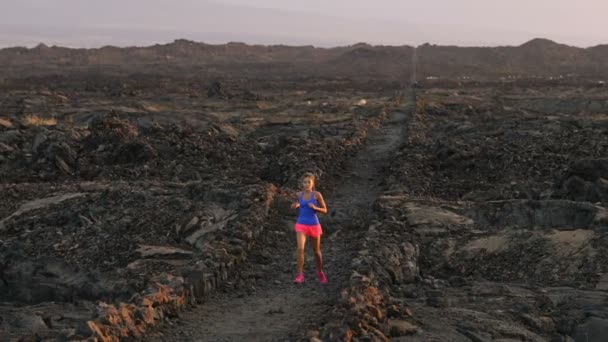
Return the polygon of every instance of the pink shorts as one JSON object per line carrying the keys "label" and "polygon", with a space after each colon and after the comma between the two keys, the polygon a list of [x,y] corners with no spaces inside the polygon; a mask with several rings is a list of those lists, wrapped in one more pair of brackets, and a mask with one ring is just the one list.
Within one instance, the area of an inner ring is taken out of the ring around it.
{"label": "pink shorts", "polygon": [[322,234],[322,228],[320,224],[314,225],[308,225],[296,223],[295,226],[295,231],[304,233],[306,236],[315,237],[320,237]]}

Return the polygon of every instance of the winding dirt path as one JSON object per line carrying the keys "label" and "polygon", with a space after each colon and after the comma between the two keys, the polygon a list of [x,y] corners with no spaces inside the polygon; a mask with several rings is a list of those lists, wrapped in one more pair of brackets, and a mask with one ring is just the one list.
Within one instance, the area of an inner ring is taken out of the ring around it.
{"label": "winding dirt path", "polygon": [[383,168],[393,155],[402,141],[405,126],[414,104],[406,97],[400,109],[394,111],[382,127],[371,132],[366,147],[350,161],[346,172],[333,192],[324,194],[330,211],[329,215],[321,217],[324,233],[322,244],[326,272],[330,283],[325,286],[318,283],[315,273],[312,248],[307,245],[305,270],[306,282],[300,285],[292,284],[295,273],[295,235],[292,230],[295,216],[278,218],[271,222],[257,243],[257,248],[250,256],[251,263],[241,272],[238,280],[223,287],[198,307],[182,314],[179,319],[170,321],[168,325],[148,340],[155,341],[294,341],[306,336],[312,336],[331,317],[334,306],[347,283],[351,272],[351,261],[359,249],[362,235],[371,212],[371,205],[382,190]]}

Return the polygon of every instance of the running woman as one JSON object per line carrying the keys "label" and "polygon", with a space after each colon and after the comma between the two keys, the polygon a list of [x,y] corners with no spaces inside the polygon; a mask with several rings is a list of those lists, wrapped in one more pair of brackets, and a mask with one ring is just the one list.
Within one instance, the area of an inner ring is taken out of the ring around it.
{"label": "running woman", "polygon": [[315,182],[315,176],[310,173],[306,173],[302,179],[302,191],[298,193],[298,201],[292,204],[292,208],[299,208],[299,214],[295,228],[297,239],[297,268],[298,273],[294,281],[299,284],[304,282],[304,275],[303,270],[304,264],[305,246],[307,237],[311,238],[313,244],[315,255],[318,279],[323,284],[327,284],[328,280],[324,274],[321,249],[321,242],[322,228],[317,216],[317,212],[327,214],[327,208],[324,199],[320,192],[314,190]]}

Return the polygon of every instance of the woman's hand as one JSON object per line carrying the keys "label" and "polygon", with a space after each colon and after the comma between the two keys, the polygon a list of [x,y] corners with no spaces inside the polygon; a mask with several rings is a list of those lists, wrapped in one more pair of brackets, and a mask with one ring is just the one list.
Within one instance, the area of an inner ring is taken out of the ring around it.
{"label": "woman's hand", "polygon": [[291,207],[292,209],[296,209],[300,207],[300,204],[297,202],[293,202],[295,203],[292,203]]}
{"label": "woman's hand", "polygon": [[308,204],[309,208],[310,208],[318,212],[325,214],[327,213],[327,209],[322,207],[315,206],[314,204],[310,203]]}

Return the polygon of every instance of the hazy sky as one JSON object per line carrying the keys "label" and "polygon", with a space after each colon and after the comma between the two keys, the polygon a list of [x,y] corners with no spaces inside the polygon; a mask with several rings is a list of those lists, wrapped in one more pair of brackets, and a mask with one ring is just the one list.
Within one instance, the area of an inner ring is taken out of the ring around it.
{"label": "hazy sky", "polygon": [[330,46],[366,42],[374,44],[415,45],[427,42],[445,45],[519,45],[535,37],[547,38],[562,43],[584,47],[608,43],[608,0],[517,0],[503,1],[481,0],[378,0],[368,1],[346,0],[307,0],[303,1],[271,0],[110,0],[99,1],[78,0],[0,0],[0,46],[32,46],[40,43],[88,47],[107,45],[145,45],[168,42],[180,38],[216,43],[239,41],[250,43]]}

